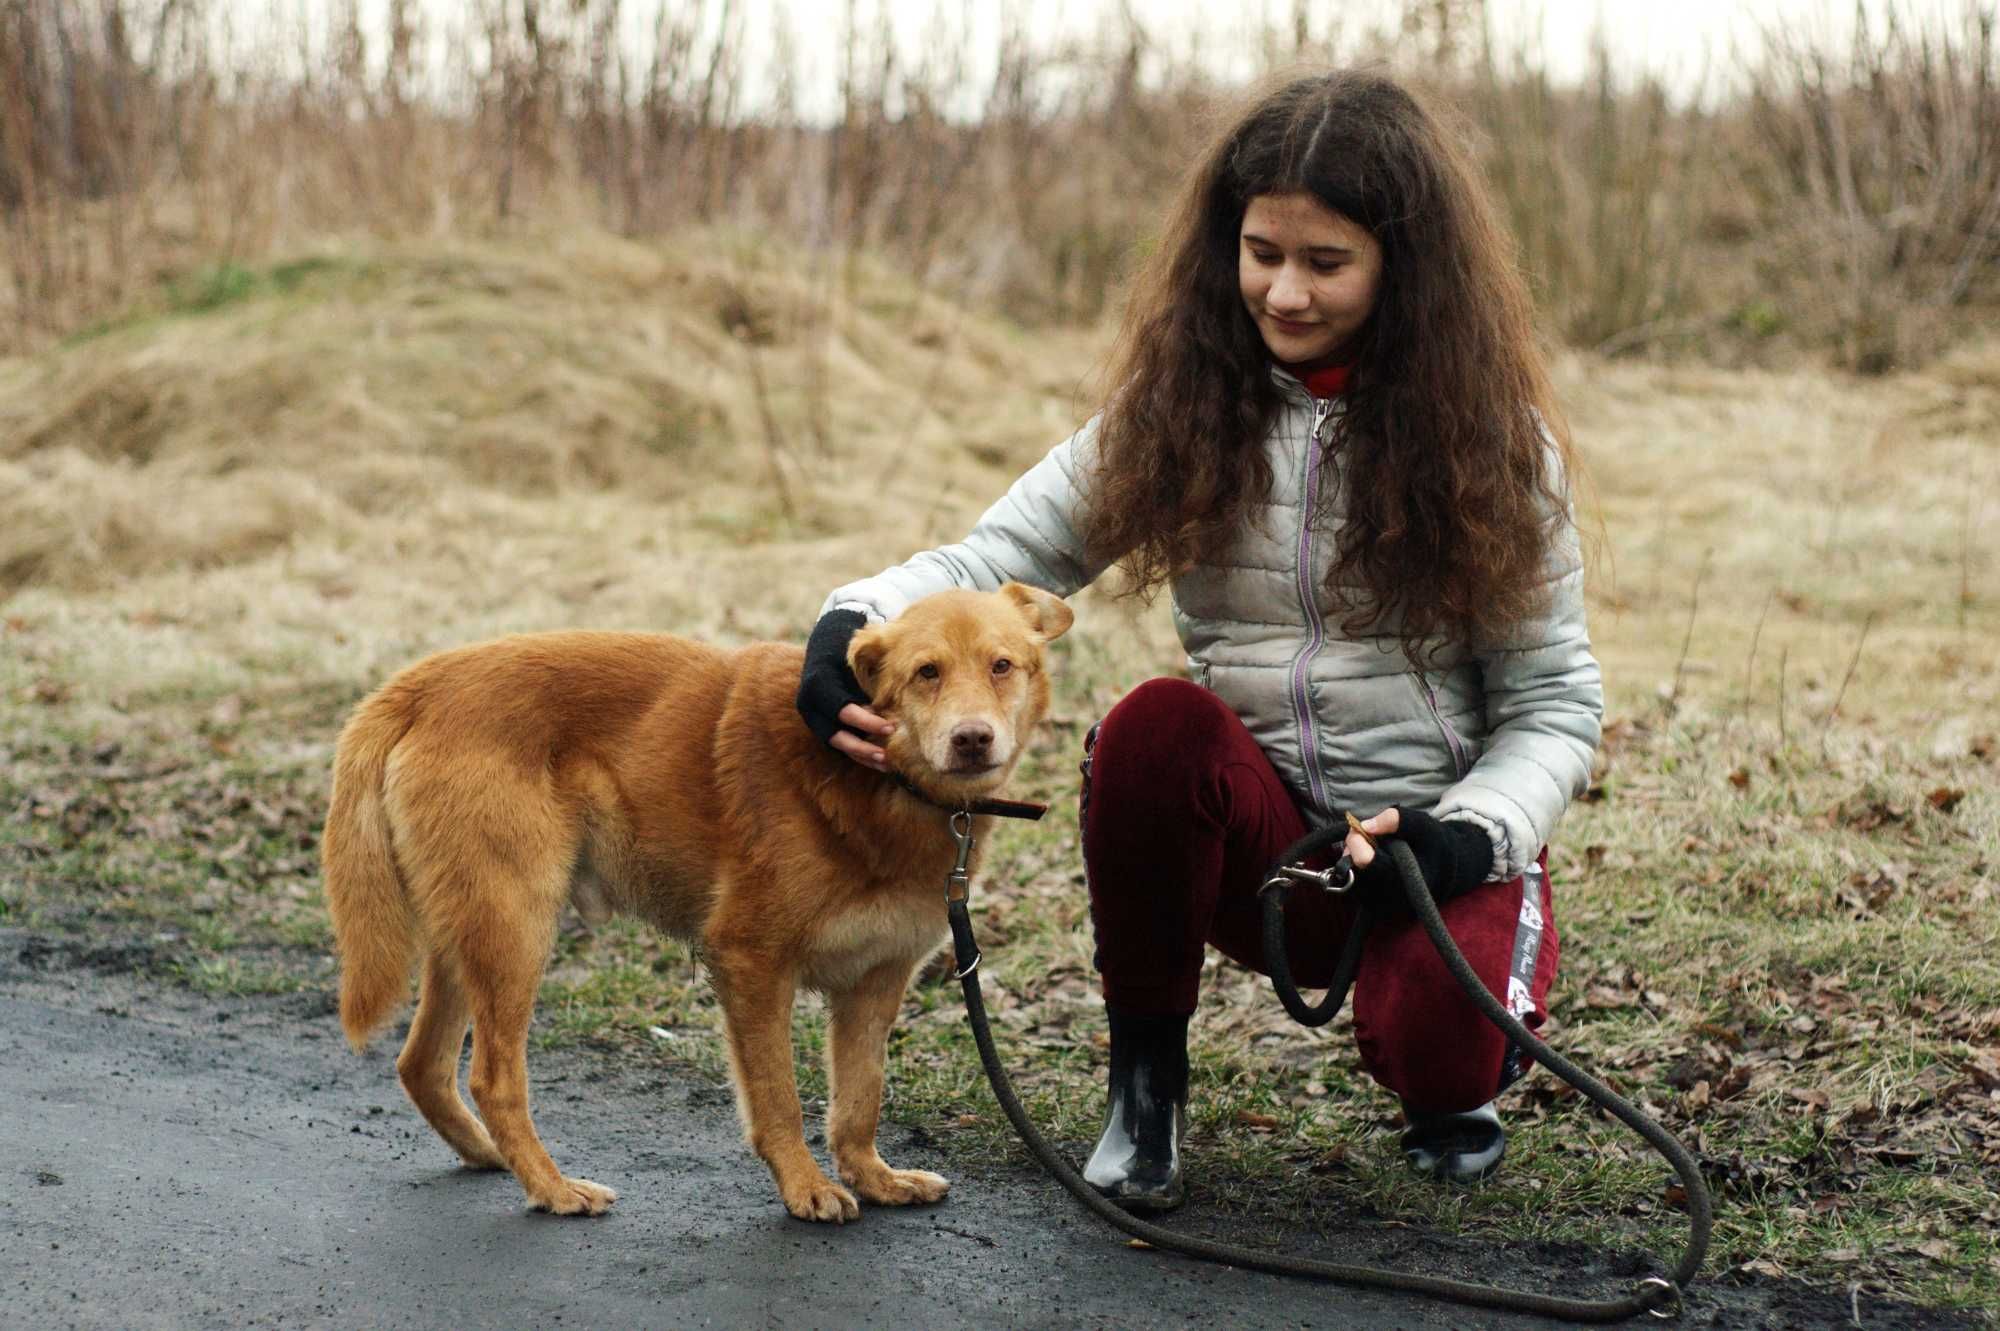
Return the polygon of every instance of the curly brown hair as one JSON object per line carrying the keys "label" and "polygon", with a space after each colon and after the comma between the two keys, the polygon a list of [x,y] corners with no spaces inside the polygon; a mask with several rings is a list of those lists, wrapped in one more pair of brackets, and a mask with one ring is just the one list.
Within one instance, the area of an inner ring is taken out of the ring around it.
{"label": "curly brown hair", "polygon": [[1391,79],[1368,71],[1341,71],[1289,82],[1258,101],[1213,144],[1186,181],[1157,249],[1138,274],[1110,364],[1084,535],[1092,550],[1120,560],[1141,596],[1223,551],[1273,484],[1263,443],[1281,402],[1268,351],[1242,299],[1238,275],[1239,227],[1252,198],[1304,191],[1373,234],[1383,248],[1383,280],[1373,315],[1346,350],[1353,358],[1345,404],[1323,446],[1343,455],[1345,509],[1329,589],[1361,588],[1343,598],[1345,632],[1394,634],[1413,661],[1439,639],[1500,640],[1541,608],[1553,515],[1566,511],[1570,448],[1513,250],[1468,156],[1423,103]]}

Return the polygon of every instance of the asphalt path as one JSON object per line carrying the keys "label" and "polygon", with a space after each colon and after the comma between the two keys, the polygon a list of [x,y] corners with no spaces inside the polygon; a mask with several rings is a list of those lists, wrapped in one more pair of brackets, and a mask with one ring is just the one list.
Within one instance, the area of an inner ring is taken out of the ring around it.
{"label": "asphalt path", "polygon": [[[948,1147],[911,1128],[884,1128],[884,1156],[954,1177],[949,1200],[924,1209],[865,1208],[860,1222],[834,1228],[790,1220],[739,1134],[728,1091],[673,1063],[597,1048],[532,1055],[537,1124],[561,1167],[618,1188],[621,1200],[601,1219],[556,1218],[527,1212],[510,1175],[463,1171],[402,1097],[394,1081],[392,1037],[358,1058],[344,1048],[326,991],[261,998],[213,998],[105,963],[105,954],[0,932],[0,1327],[873,1327],[1537,1327],[1548,1321],[1270,1277],[1130,1248],[1032,1169],[955,1169]],[[1308,1235],[1303,1249],[1342,1261],[1399,1260],[1449,1274],[1607,1295],[1630,1283],[1616,1256],[1553,1249],[1509,1251],[1379,1227]],[[1693,1300],[1683,1325],[1777,1327],[1848,1325],[1849,1297],[1774,1282],[1715,1285]],[[1866,1307],[1864,1327],[1972,1325],[1921,1309]],[[1189,1209],[1195,1227],[1242,1239],[1242,1222]]]}

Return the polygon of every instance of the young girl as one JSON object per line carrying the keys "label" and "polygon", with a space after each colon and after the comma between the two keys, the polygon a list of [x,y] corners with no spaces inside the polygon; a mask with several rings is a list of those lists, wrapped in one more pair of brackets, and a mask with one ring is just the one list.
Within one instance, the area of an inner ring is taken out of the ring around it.
{"label": "young girl", "polygon": [[[879,769],[890,723],[868,711],[844,664],[851,632],[936,590],[1024,581],[1067,596],[1120,560],[1142,592],[1168,585],[1192,680],[1150,679],[1125,695],[1085,740],[1082,841],[1111,1039],[1108,1118],[1085,1177],[1130,1209],[1164,1210],[1180,1204],[1187,1029],[1206,945],[1264,971],[1256,890],[1272,858],[1307,830],[1352,809],[1372,834],[1401,836],[1417,854],[1452,934],[1489,987],[1535,1027],[1558,960],[1544,848],[1566,804],[1585,788],[1599,734],[1602,686],[1585,630],[1581,563],[1567,492],[1568,448],[1511,250],[1465,152],[1410,93],[1379,74],[1342,72],[1292,82],[1250,108],[1198,162],[1132,295],[1100,412],[1018,481],[964,540],[834,591],[809,643],[799,710],[836,749]],[[1360,836],[1348,837],[1361,893],[1389,916],[1370,935],[1353,991],[1355,1035],[1367,1070],[1402,1099],[1408,1160],[1432,1176],[1473,1181],[1497,1166],[1506,1140],[1492,1100],[1522,1070],[1520,1054],[1470,1005],[1401,901],[1393,867]],[[1289,962],[1301,984],[1324,983],[1356,911],[1345,899],[1301,891],[1287,909]]]}

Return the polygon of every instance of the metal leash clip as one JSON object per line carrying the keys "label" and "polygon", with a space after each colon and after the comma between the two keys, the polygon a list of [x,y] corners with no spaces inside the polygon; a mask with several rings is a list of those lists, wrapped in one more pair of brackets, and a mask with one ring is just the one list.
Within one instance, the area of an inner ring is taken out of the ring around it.
{"label": "metal leash clip", "polygon": [[945,893],[947,902],[966,900],[969,893],[969,861],[975,842],[972,834],[973,816],[968,809],[951,813],[949,821],[950,832],[956,845],[956,862],[947,875]]}
{"label": "metal leash clip", "polygon": [[[969,862],[975,843],[972,833],[973,816],[969,809],[952,812],[949,821],[949,829],[956,847],[955,864],[946,876],[945,895],[948,907],[957,906],[962,909],[969,895]],[[954,971],[954,978],[963,979],[978,967],[984,954],[976,951],[972,961]]]}
{"label": "metal leash clip", "polygon": [[1333,896],[1347,895],[1355,885],[1355,872],[1350,858],[1343,854],[1332,866],[1323,870],[1313,870],[1300,865],[1283,865],[1262,885],[1267,889],[1275,886],[1291,884],[1305,884],[1315,886]]}

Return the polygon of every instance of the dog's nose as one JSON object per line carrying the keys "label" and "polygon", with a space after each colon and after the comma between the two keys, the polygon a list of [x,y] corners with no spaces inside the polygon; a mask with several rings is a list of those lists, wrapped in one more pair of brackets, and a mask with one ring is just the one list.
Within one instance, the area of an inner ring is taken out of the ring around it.
{"label": "dog's nose", "polygon": [[987,722],[965,722],[955,727],[951,734],[951,742],[954,754],[959,760],[980,760],[985,757],[993,741],[994,735],[993,727]]}

